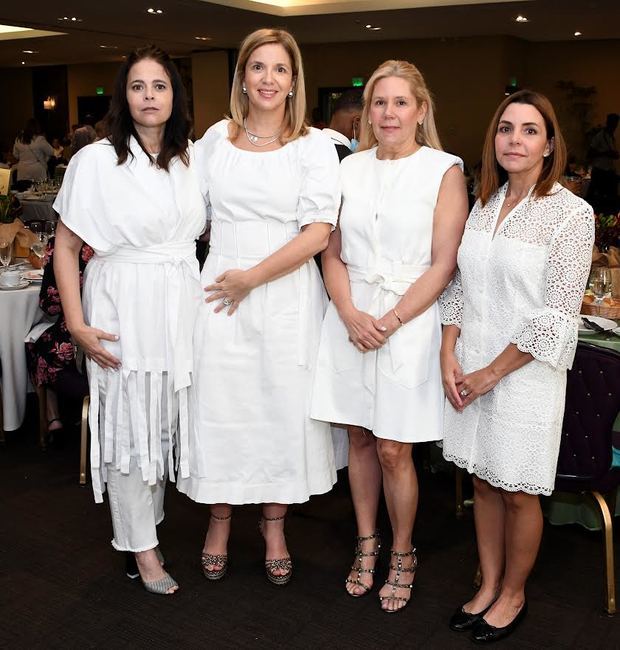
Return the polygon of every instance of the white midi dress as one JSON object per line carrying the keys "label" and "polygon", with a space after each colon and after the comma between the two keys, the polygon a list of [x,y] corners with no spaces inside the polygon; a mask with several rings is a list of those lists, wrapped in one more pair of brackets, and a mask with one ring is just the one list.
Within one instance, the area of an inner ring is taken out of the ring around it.
{"label": "white midi dress", "polygon": [[[145,482],[153,486],[167,471],[174,480],[173,449],[175,445],[182,475],[188,472],[187,445],[189,423],[188,394],[193,364],[192,333],[196,313],[201,297],[195,240],[205,228],[206,211],[195,172],[176,158],[172,161],[168,172],[157,168],[132,137],[129,146],[135,156],[119,166],[113,146],[106,139],[81,149],[71,160],[54,206],[66,226],[94,249],[96,253],[86,268],[82,299],[86,324],[120,336],[117,342],[102,341],[103,346],[122,361],[121,370],[104,370],[91,360],[87,362],[90,389],[91,467],[95,501],[101,502],[109,466],[128,474],[130,461],[136,461]],[[167,458],[163,459],[161,439],[163,429],[171,441]],[[190,158],[193,166],[193,146],[190,142]]]}
{"label": "white midi dress", "polygon": [[[311,383],[319,341],[320,326],[328,300],[316,265],[312,258],[299,269],[252,290],[232,316],[214,312],[215,303],[201,304],[194,335],[195,357],[193,424],[190,437],[190,477],[177,481],[178,488],[195,501],[206,503],[297,503],[330,490],[336,479],[333,444],[329,425],[309,419]],[[318,221],[335,225],[340,201],[339,160],[330,139],[315,129],[279,149],[267,152],[242,151],[228,139],[228,123],[224,120],[211,127],[196,145],[199,171],[212,217],[210,250],[200,280],[204,287],[229,268],[249,269],[296,237],[302,227]]]}
{"label": "white midi dress", "polygon": [[566,370],[571,367],[577,343],[578,316],[590,267],[594,232],[592,207],[556,183],[550,195],[534,199],[531,194],[509,213],[494,234],[507,186],[503,186],[484,207],[477,203],[470,214],[458,254],[458,273],[440,299],[443,323],[460,326],[460,333],[455,350],[464,373],[470,373],[487,365],[511,343],[534,357],[532,361],[507,375],[490,391],[458,413],[446,399],[445,427],[443,445],[444,457],[493,485],[505,490],[550,495],[554,486],[565,400]]}
{"label": "white midi dress", "polygon": [[[412,284],[430,268],[434,211],[443,175],[454,165],[462,166],[462,161],[455,156],[424,146],[411,155],[397,160],[379,160],[375,148],[349,156],[341,164],[343,202],[339,220],[342,242],[341,260],[346,264],[350,280],[352,300],[356,308],[378,318],[394,307]],[[438,307],[436,303],[396,331],[379,350],[362,353],[349,341],[347,330],[331,302],[323,324],[319,356],[313,390],[311,416],[318,420],[364,427],[380,438],[403,442],[437,441],[442,437],[443,395],[439,362],[441,331]]]}

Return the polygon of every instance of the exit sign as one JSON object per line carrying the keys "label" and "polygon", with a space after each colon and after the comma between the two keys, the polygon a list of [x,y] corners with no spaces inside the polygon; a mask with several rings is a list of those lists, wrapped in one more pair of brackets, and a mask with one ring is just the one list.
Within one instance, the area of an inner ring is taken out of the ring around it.
{"label": "exit sign", "polygon": [[104,87],[96,87],[96,95],[104,95]]}
{"label": "exit sign", "polygon": [[364,85],[364,81],[363,77],[353,77],[351,81],[351,85],[354,87],[361,87]]}

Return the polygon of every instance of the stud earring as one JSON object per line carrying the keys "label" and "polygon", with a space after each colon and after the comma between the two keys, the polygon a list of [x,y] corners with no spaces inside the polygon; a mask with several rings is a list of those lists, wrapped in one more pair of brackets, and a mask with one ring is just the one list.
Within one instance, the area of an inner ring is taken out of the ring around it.
{"label": "stud earring", "polygon": [[424,125],[423,124],[423,121],[419,121],[418,124],[420,126]]}
{"label": "stud earring", "polygon": [[288,92],[288,97],[291,98],[293,97],[294,93],[292,89]]}
{"label": "stud earring", "polygon": [[246,84],[242,85],[242,92],[243,94],[247,94],[247,89],[245,85]]}
{"label": "stud earring", "polygon": [[550,152],[545,152],[543,155],[544,158],[547,158],[550,154]]}

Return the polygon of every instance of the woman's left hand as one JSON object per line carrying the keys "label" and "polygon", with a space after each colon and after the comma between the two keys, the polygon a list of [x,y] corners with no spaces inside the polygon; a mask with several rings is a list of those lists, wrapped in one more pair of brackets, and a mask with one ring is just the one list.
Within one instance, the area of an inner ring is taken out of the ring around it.
{"label": "woman's left hand", "polygon": [[205,287],[204,291],[211,294],[206,299],[206,303],[220,301],[220,303],[213,312],[218,313],[224,309],[228,308],[228,316],[232,315],[237,309],[240,303],[250,292],[254,288],[251,281],[250,271],[246,271],[238,269],[230,269],[215,278],[215,282]]}
{"label": "woman's left hand", "polygon": [[474,372],[467,374],[456,380],[456,386],[462,401],[462,409],[464,409],[480,396],[485,394],[494,388],[501,378],[491,367],[488,366]]}
{"label": "woman's left hand", "polygon": [[393,310],[390,310],[382,317],[376,322],[379,327],[385,327],[386,329],[382,330],[384,338],[389,338],[396,331],[402,326],[400,321],[397,318]]}

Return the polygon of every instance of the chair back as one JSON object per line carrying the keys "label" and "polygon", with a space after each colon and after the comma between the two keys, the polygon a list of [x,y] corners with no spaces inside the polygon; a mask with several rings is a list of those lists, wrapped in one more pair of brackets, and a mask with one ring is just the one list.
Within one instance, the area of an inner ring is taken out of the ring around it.
{"label": "chair back", "polygon": [[585,490],[588,485],[604,477],[610,470],[612,463],[612,433],[613,424],[620,410],[620,354],[610,349],[579,342],[577,348],[572,370],[568,371],[566,401],[559,457],[556,475],[556,489],[567,489],[567,484],[577,489],[581,484]]}

